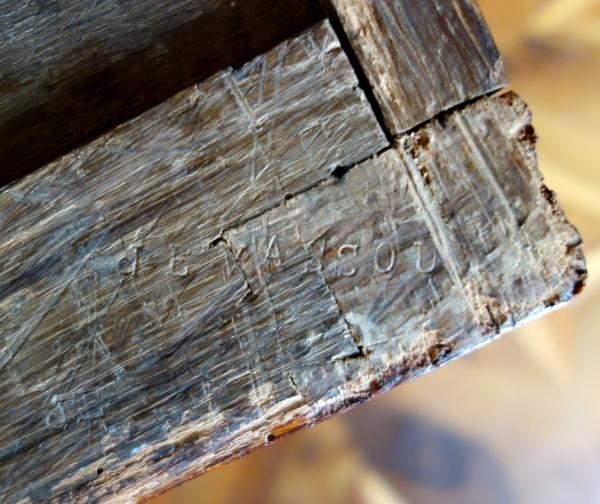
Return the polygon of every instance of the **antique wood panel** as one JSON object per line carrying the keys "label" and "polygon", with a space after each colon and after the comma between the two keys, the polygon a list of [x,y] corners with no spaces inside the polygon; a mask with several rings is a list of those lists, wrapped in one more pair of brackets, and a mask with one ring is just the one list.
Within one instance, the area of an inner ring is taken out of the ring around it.
{"label": "antique wood panel", "polygon": [[[567,301],[582,288],[586,274],[579,235],[565,218],[537,170],[530,112],[517,96],[481,97],[506,84],[499,57],[474,5],[465,1],[335,3],[351,54],[325,20],[236,69],[223,70],[0,191],[0,480],[0,499],[9,502],[131,502],[146,498],[299,428],[307,426],[459,356],[533,316]],[[395,139],[392,145],[375,117],[380,114]],[[53,16],[70,12],[65,3],[57,3]],[[104,15],[115,15],[110,1]]]}
{"label": "antique wood panel", "polygon": [[501,58],[478,8],[474,0],[325,0],[332,18],[338,18],[353,52],[378,103],[387,127],[394,136],[406,131],[448,109],[508,85]]}
{"label": "antique wood panel", "polygon": [[317,415],[323,414],[318,405],[336,408],[362,389],[367,395],[453,358],[531,317],[568,300],[582,288],[586,273],[579,234],[567,221],[537,170],[530,113],[521,100],[511,93],[495,99],[484,99],[425,126],[413,134],[400,138],[397,146],[349,171],[341,181],[331,180],[225,235],[252,289],[256,291],[274,266],[249,253],[253,240],[277,243],[277,258],[282,264],[309,251],[319,262],[321,270],[352,333],[360,353],[342,362],[321,362],[318,367],[307,367],[294,379]]}
{"label": "antique wood panel", "polygon": [[532,316],[571,298],[581,287],[586,274],[579,238],[544,185],[535,165],[534,141],[529,112],[520,100],[511,94],[495,99],[482,99],[399,139],[395,147],[286,201],[273,209],[228,230],[208,248],[179,255],[170,247],[198,233],[193,227],[179,227],[181,212],[188,212],[191,204],[182,204],[135,235],[139,244],[128,249],[118,240],[106,248],[91,240],[74,252],[86,260],[51,307],[27,296],[37,285],[3,303],[8,310],[45,313],[19,352],[3,365],[3,401],[14,406],[3,432],[3,495],[12,503],[24,498],[87,501],[127,502],[156,492],[305,425],[309,425],[458,356]]}
{"label": "antique wood panel", "polygon": [[[194,397],[205,398],[208,386],[216,397],[207,403],[222,409],[229,395],[234,406],[246,396],[257,372],[239,347],[235,364],[230,346],[236,343],[231,317],[248,291],[229,251],[218,239],[222,231],[259,214],[330,176],[337,168],[352,165],[386,148],[388,143],[359,87],[350,65],[327,21],[323,21],[305,34],[282,44],[235,71],[225,70],[3,190],[0,199],[2,226],[0,262],[2,266],[0,367],[2,404],[0,493],[7,501],[61,499],[80,491],[111,466],[123,470],[135,453],[165,437],[165,422],[186,425],[185,406]],[[259,314],[266,309],[263,300],[242,312],[251,314],[258,339],[266,337],[269,320]],[[327,325],[326,312],[310,302],[316,330]],[[303,317],[292,333],[298,340],[310,326]],[[336,321],[330,331],[344,332],[346,328]],[[283,366],[281,354],[273,357],[275,367]],[[280,394],[289,394],[287,378]],[[236,371],[251,366],[240,378]],[[126,485],[122,479],[110,491]],[[192,372],[200,381],[188,382]],[[326,298],[330,310],[338,307]]]}

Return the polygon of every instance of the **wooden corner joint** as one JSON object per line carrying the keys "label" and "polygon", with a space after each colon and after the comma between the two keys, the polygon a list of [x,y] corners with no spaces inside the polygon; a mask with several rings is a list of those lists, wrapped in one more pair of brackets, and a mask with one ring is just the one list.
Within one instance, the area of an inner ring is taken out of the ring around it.
{"label": "wooden corner joint", "polygon": [[224,70],[1,191],[0,265],[4,274],[0,288],[0,495],[5,502],[134,502],[157,493],[301,427],[312,424],[464,354],[518,324],[568,300],[582,289],[587,274],[578,233],[568,222],[538,170],[530,111],[513,92],[490,97],[507,83],[499,57],[479,12],[471,0],[443,1],[333,0],[328,8],[340,37],[325,20],[236,70]]}

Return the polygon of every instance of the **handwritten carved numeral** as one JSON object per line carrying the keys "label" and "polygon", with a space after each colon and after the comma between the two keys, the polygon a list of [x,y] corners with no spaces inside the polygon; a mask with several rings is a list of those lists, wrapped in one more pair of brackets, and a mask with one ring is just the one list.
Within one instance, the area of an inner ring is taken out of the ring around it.
{"label": "handwritten carved numeral", "polygon": [[[395,253],[394,249],[392,245],[386,242],[379,244],[376,250],[374,258],[374,262],[375,272],[381,274],[385,274],[391,272],[395,265]],[[384,254],[386,248],[390,251],[386,260],[385,252]]]}
{"label": "handwritten carved numeral", "polygon": [[235,253],[233,257],[229,254],[225,254],[223,257],[222,270],[223,279],[224,283],[228,282],[230,278],[234,277],[237,271],[238,264],[241,264],[241,257],[247,250],[247,246],[241,246]]}
{"label": "handwritten carved numeral", "polygon": [[[184,277],[188,275],[189,271],[189,267],[181,265],[186,259],[186,257],[178,257],[176,253],[175,247],[171,246],[170,271],[173,276],[177,276]],[[185,256],[189,256],[189,250],[185,252]]]}
{"label": "handwritten carved numeral", "polygon": [[64,407],[60,399],[56,396],[54,396],[51,401],[51,402],[54,407],[52,411],[46,416],[44,420],[47,426],[51,428],[63,428],[67,422],[67,418]]}
{"label": "handwritten carved numeral", "polygon": [[119,260],[118,267],[121,275],[132,276],[136,276],[137,272],[138,262],[138,256],[139,250],[138,246],[131,246]]}
{"label": "handwritten carved numeral", "polygon": [[436,257],[435,250],[432,254],[431,264],[428,268],[423,267],[423,249],[425,248],[421,242],[415,242],[414,246],[418,248],[418,256],[416,266],[418,271],[424,274],[428,274],[433,272],[436,266]]}
{"label": "handwritten carved numeral", "polygon": [[[338,258],[341,262],[346,256],[350,255],[357,256],[359,247],[358,245],[347,244],[343,244],[338,250]],[[350,277],[355,275],[357,271],[356,268],[352,268],[352,269],[344,271],[343,268],[340,272],[340,276]]]}
{"label": "handwritten carved numeral", "polygon": [[433,281],[430,277],[428,282],[432,291],[434,300],[435,303],[439,303],[442,299],[442,295],[437,287]]}
{"label": "handwritten carved numeral", "polygon": [[267,252],[264,259],[263,264],[267,264],[270,259],[275,261],[278,267],[282,265],[281,257],[279,249],[277,242],[277,238],[276,235],[272,237],[268,243]]}

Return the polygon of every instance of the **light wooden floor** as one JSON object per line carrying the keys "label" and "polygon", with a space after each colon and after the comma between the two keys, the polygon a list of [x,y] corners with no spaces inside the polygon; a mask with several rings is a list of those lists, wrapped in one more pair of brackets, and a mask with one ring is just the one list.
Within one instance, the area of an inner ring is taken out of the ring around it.
{"label": "light wooden floor", "polygon": [[339,417],[288,438],[165,494],[151,504],[186,503],[221,504],[480,504],[495,503],[600,504],[600,0],[481,0],[480,4],[504,56],[513,87],[530,105],[535,115],[541,169],[569,217],[584,236],[590,276],[585,293],[571,305],[515,331],[475,353]]}

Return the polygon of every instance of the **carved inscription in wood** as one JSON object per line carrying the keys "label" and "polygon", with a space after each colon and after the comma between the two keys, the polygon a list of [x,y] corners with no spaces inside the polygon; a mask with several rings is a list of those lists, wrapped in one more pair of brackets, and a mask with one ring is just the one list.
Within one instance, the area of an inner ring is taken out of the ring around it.
{"label": "carved inscription in wood", "polygon": [[[91,238],[71,253],[80,260],[54,298],[34,284],[4,301],[4,324],[30,304],[29,335],[18,334],[20,347],[4,335],[2,443],[2,494],[10,503],[24,499],[127,502],[159,491],[302,426],[310,424],[454,358],[529,317],[567,300],[580,289],[586,273],[578,235],[565,219],[537,172],[529,113],[520,100],[511,94],[493,100],[484,99],[399,139],[393,148],[351,169],[340,179],[333,177],[242,224],[233,227],[204,250],[181,238],[195,235],[197,227],[178,228],[167,218],[154,221],[102,248]],[[455,147],[451,156],[446,155],[448,143]]]}
{"label": "carved inscription in wood", "polygon": [[[312,363],[318,358],[303,338],[310,329],[335,345],[319,349],[328,358],[338,352],[338,334],[350,337],[319,274],[307,275],[304,263],[281,278],[283,290],[289,281],[313,281],[297,323],[280,328],[276,313],[287,311],[275,295],[252,296],[252,304],[240,304],[252,293],[226,244],[217,241],[222,231],[267,210],[324,179],[340,166],[350,166],[386,148],[387,142],[327,21],[280,45],[237,70],[221,72],[1,192],[0,283],[0,500],[101,499],[128,486],[133,479],[152,475],[157,480],[144,491],[161,488],[169,481],[157,476],[163,460],[190,459],[199,455],[185,443],[210,434],[210,444],[197,449],[218,453],[227,443],[213,428],[233,432],[240,421],[261,415],[256,405],[277,403],[295,394],[288,376],[281,373],[301,350]],[[267,263],[277,261],[277,243],[257,244]],[[152,452],[152,470],[131,461]],[[93,487],[107,477],[112,483]],[[128,475],[126,467],[135,467],[134,476]]]}
{"label": "carved inscription in wood", "polygon": [[[542,311],[570,299],[581,287],[586,273],[578,234],[567,222],[537,171],[530,113],[516,95],[509,94],[494,100],[484,99],[398,140],[396,147],[350,171],[341,182],[331,181],[302,195],[225,235],[234,253],[265,228],[277,240],[279,259],[284,263],[309,252],[316,259],[360,353],[341,362],[326,362],[297,371],[293,380],[317,412],[319,400],[326,404],[336,393],[341,404],[365,385],[365,394],[396,383],[457,356]],[[239,261],[250,286],[260,287],[256,280],[269,274],[270,269],[247,256]]]}
{"label": "carved inscription in wood", "polygon": [[514,94],[480,99],[430,121],[389,145],[328,22],[323,22],[236,70],[226,70],[0,192],[0,499],[4,502],[134,502],[144,499],[299,428],[314,423],[463,354],[530,317],[570,299],[582,287],[586,274],[579,236],[565,218],[537,170],[530,113]]}

